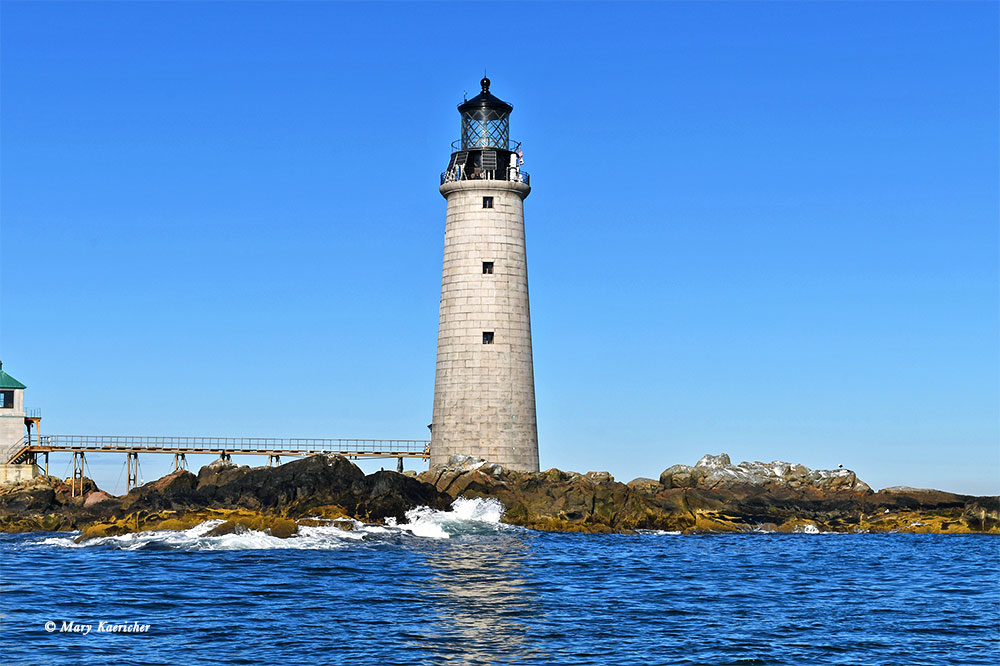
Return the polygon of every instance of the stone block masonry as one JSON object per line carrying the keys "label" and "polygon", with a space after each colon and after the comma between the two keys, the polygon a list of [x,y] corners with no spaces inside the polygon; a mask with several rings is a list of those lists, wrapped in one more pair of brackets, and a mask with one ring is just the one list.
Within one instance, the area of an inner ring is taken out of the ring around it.
{"label": "stone block masonry", "polygon": [[[431,466],[446,464],[453,453],[488,459],[512,470],[535,471],[539,470],[523,206],[531,187],[515,181],[467,180],[446,183],[439,187],[447,205],[434,402],[431,435]],[[484,197],[492,197],[492,207],[484,207]]]}

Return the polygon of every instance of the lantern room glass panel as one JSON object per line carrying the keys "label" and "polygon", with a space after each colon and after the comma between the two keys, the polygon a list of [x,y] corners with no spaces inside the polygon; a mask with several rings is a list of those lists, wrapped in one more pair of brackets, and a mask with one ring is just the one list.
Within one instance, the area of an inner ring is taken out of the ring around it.
{"label": "lantern room glass panel", "polygon": [[480,148],[499,148],[507,150],[509,143],[509,115],[491,110],[477,112],[462,114],[462,150]]}

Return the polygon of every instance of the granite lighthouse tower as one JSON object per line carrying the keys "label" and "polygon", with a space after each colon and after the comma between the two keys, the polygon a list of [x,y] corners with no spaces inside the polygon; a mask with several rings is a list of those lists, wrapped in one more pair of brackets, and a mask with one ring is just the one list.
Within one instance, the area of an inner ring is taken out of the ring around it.
{"label": "granite lighthouse tower", "polygon": [[454,143],[447,169],[441,176],[440,191],[447,201],[439,327],[430,453],[430,466],[445,464],[453,453],[486,459],[514,470],[535,471],[539,470],[523,204],[530,191],[528,174],[520,168],[520,145],[509,138],[509,116],[514,107],[489,93],[490,79],[481,79],[482,93],[458,106],[461,117],[461,139]]}

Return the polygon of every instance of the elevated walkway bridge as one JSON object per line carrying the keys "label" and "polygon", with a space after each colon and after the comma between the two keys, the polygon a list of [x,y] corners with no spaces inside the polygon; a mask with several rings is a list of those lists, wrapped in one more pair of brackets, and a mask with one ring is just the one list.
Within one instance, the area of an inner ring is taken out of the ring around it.
{"label": "elevated walkway bridge", "polygon": [[44,435],[31,440],[23,440],[6,451],[4,463],[38,465],[39,454],[44,458],[44,473],[48,475],[48,457],[51,452],[73,452],[73,492],[76,493],[78,480],[82,491],[83,466],[86,453],[122,453],[126,455],[128,471],[127,486],[129,490],[137,486],[138,474],[138,453],[174,454],[174,469],[187,469],[186,454],[211,454],[227,460],[233,455],[268,455],[268,465],[279,464],[281,456],[305,456],[321,454],[339,454],[352,459],[365,458],[396,458],[401,473],[404,457],[429,459],[431,442],[424,440],[390,440],[366,439],[200,437],[182,437],[95,435]]}

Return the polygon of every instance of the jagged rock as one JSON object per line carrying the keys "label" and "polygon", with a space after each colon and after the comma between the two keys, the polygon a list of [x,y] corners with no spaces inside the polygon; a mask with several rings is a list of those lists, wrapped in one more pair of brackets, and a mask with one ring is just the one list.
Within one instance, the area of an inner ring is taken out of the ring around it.
{"label": "jagged rock", "polygon": [[431,485],[414,478],[390,471],[382,471],[365,477],[360,485],[360,495],[366,506],[365,519],[380,521],[387,517],[395,517],[399,522],[404,520],[406,511],[417,506],[428,506],[439,509],[446,509],[450,504],[450,498],[440,493]]}
{"label": "jagged rock", "polygon": [[276,518],[268,529],[269,534],[277,538],[286,539],[298,532],[298,526],[295,521],[285,518]]}
{"label": "jagged rock", "polygon": [[449,460],[446,466],[447,468],[459,470],[469,470],[477,467],[486,462],[485,460],[464,455],[458,454],[454,454],[449,457]]}
{"label": "jagged rock", "polygon": [[875,494],[849,470],[815,470],[781,461],[732,463],[727,455],[705,456],[695,466],[675,465],[662,472],[659,482],[644,477],[623,485],[606,472],[579,473],[552,469],[537,473],[516,472],[485,460],[456,455],[445,465],[414,476],[385,471],[367,475],[343,456],[324,455],[295,460],[280,466],[253,468],[218,460],[195,474],[181,470],[135,489],[123,498],[112,498],[85,480],[85,496],[72,497],[67,483],[51,476],[0,489],[0,530],[9,531],[86,529],[81,538],[148,529],[187,529],[208,520],[226,520],[215,531],[256,529],[284,538],[294,536],[298,524],[353,525],[352,519],[373,522],[389,516],[404,522],[406,511],[419,505],[446,510],[454,497],[493,497],[505,504],[505,521],[539,529],[598,532],[654,529],[692,531],[802,531],[807,526],[820,531],[1000,532],[1000,498],[978,498],[931,490],[892,488]]}
{"label": "jagged rock", "polygon": [[339,529],[343,531],[354,531],[355,523],[351,520],[345,519],[333,520],[333,525]]}
{"label": "jagged rock", "polygon": [[233,480],[240,478],[252,469],[248,466],[240,466],[229,460],[219,458],[200,469],[197,476],[198,480],[197,487],[206,486],[216,486],[223,485]]}
{"label": "jagged rock", "polygon": [[[245,512],[238,515],[271,516],[262,528],[277,536],[289,536],[297,518],[315,517],[338,518],[348,516],[369,521],[378,521],[390,516],[403,523],[407,511],[421,505],[446,510],[452,501],[450,497],[411,476],[386,471],[367,476],[349,460],[339,455],[322,455],[296,460],[275,468],[238,466],[226,461],[217,461],[201,469],[197,476],[185,470],[179,470],[133,490],[123,497],[116,498],[100,491],[88,480],[84,484],[86,496],[72,498],[69,486],[54,476],[17,486],[5,486],[0,494],[0,531],[27,531],[45,529],[70,529],[94,524],[93,535],[107,535],[142,529],[185,529],[210,518],[208,512]],[[278,517],[291,522],[274,522]]]}
{"label": "jagged rock", "polygon": [[724,453],[718,455],[704,455],[693,468],[685,465],[675,465],[662,472],[659,482],[666,488],[699,488],[703,489],[730,488],[738,486],[761,487],[779,486],[792,489],[811,488],[832,492],[871,492],[870,487],[856,477],[855,473],[847,469],[829,470],[812,470],[802,465],[780,461],[764,462],[742,462],[734,466],[728,455]]}
{"label": "jagged rock", "polygon": [[965,505],[962,516],[963,521],[973,530],[984,532],[1000,531],[1000,497],[980,497],[972,500]]}
{"label": "jagged rock", "polygon": [[210,537],[223,536],[233,534],[244,534],[250,531],[248,527],[243,523],[237,520],[227,520],[205,533],[205,536]]}
{"label": "jagged rock", "polygon": [[486,462],[480,469],[485,473],[491,474],[495,476],[499,476],[503,473],[504,469],[500,464]]}
{"label": "jagged rock", "polygon": [[929,489],[907,489],[903,486],[883,490],[871,496],[869,503],[878,510],[888,509],[892,511],[907,510],[919,510],[925,507],[954,508],[964,507],[973,497]]}
{"label": "jagged rock", "polygon": [[202,468],[204,471],[205,469],[216,472],[228,469],[234,469],[240,466],[228,459],[220,457],[214,460]]}
{"label": "jagged rock", "polygon": [[678,464],[672,466],[661,473],[659,483],[666,488],[687,488],[695,486],[695,480],[691,477],[692,466]]}
{"label": "jagged rock", "polygon": [[0,531],[18,532],[25,531],[52,531],[73,529],[77,526],[108,516],[119,505],[115,499],[97,490],[93,481],[85,478],[82,482],[83,494],[79,492],[81,481],[77,480],[77,493],[73,493],[68,482],[53,476],[42,476],[0,488]]}
{"label": "jagged rock", "polygon": [[141,486],[149,491],[155,491],[168,494],[194,491],[199,484],[199,478],[186,470],[177,470],[157,480]]}
{"label": "jagged rock", "polygon": [[84,500],[84,507],[90,507],[101,502],[115,499],[110,495],[102,491],[94,491],[87,495]]}
{"label": "jagged rock", "polygon": [[486,473],[498,475],[504,471],[501,465],[482,459],[459,454],[453,454],[446,465],[436,467],[429,471],[436,471],[441,473],[448,472],[463,472],[477,470],[482,470]]}
{"label": "jagged rock", "polygon": [[58,506],[55,488],[17,484],[0,495],[0,506],[6,511],[14,513],[21,513],[42,512]]}
{"label": "jagged rock", "polygon": [[724,468],[732,466],[730,457],[726,453],[722,453],[716,456],[709,454],[704,455],[696,464],[695,467],[716,468]]}
{"label": "jagged rock", "polygon": [[[422,473],[417,477],[453,497],[496,497],[507,507],[505,521],[530,527],[574,531],[626,531],[643,528],[694,531],[801,531],[808,524],[821,531],[846,531],[854,529],[962,532],[971,530],[961,517],[961,509],[970,498],[939,492],[877,495],[850,470],[812,470],[802,465],[783,462],[747,462],[734,465],[726,454],[704,456],[695,466],[675,465],[662,472],[659,483],[651,479],[638,479],[626,485],[614,481],[610,474],[590,473],[582,475],[553,468],[537,474],[505,470],[498,474],[486,473],[489,462],[465,457],[452,458],[453,463]],[[880,518],[879,509],[893,506],[892,521]],[[967,517],[975,525],[979,513],[973,509]]]}
{"label": "jagged rock", "polygon": [[252,512],[240,509],[233,510],[217,509],[184,512],[166,511],[155,513],[140,510],[126,515],[120,518],[116,517],[92,523],[84,527],[76,541],[81,542],[95,538],[115,536],[132,532],[151,530],[186,530],[201,524],[208,520],[219,520],[223,521],[204,534],[213,537],[257,531],[264,532],[278,538],[288,538],[297,533],[298,527],[296,521],[280,516]]}
{"label": "jagged rock", "polygon": [[202,470],[199,474],[195,498],[203,507],[240,507],[255,511],[281,511],[298,516],[308,515],[319,507],[340,506],[350,515],[367,520],[379,520],[391,516],[404,521],[406,511],[420,505],[446,509],[449,499],[430,486],[412,477],[390,471],[381,471],[368,476],[349,460],[341,455],[319,455],[297,460],[272,468],[229,468],[218,474]]}
{"label": "jagged rock", "polygon": [[660,488],[660,483],[654,479],[643,477],[638,477],[627,483],[627,485],[630,489],[641,492],[650,493],[656,493]]}
{"label": "jagged rock", "polygon": [[[517,524],[548,529],[599,531],[613,531],[618,528],[629,529],[640,524],[660,528],[663,517],[647,511],[648,507],[632,499],[633,491],[626,485],[615,481],[608,472],[596,472],[585,474],[552,469],[537,474],[498,469],[486,461],[461,458],[417,476],[422,480],[436,485],[437,489],[453,497],[496,497],[506,506],[506,519]],[[670,518],[664,518],[672,526],[677,522]]]}
{"label": "jagged rock", "polygon": [[76,481],[76,491],[74,494],[72,485],[73,481],[71,478],[63,480],[52,477],[48,477],[51,481],[46,484],[55,490],[57,502],[61,504],[77,503],[82,505],[84,496],[99,489],[92,479],[85,477]]}
{"label": "jagged rock", "polygon": [[198,484],[198,478],[186,470],[177,470],[157,480],[133,489],[124,497],[120,499],[122,510],[128,512],[137,510],[158,511],[169,509],[178,509],[197,508],[202,504],[197,497],[195,490]]}

